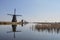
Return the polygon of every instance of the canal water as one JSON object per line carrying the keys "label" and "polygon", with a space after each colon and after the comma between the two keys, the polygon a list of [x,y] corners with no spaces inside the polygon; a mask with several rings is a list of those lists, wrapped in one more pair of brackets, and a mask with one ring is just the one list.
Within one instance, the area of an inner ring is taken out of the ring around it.
{"label": "canal water", "polygon": [[58,29],[40,29],[35,27],[36,24],[30,23],[28,24],[26,24],[22,26],[23,25],[0,25],[0,40],[60,40],[60,30]]}

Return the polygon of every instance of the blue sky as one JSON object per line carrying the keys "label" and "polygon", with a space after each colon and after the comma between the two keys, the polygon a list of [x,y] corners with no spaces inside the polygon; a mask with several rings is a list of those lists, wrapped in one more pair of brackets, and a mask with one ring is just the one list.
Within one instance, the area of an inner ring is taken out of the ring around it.
{"label": "blue sky", "polygon": [[14,8],[16,8],[16,14],[20,14],[24,16],[21,17],[17,17],[18,21],[20,21],[22,19],[29,21],[38,21],[51,22],[56,22],[54,21],[59,22],[60,22],[60,0],[0,0],[0,21],[11,21],[12,17],[7,15],[9,12],[9,14],[13,14],[14,12]]}

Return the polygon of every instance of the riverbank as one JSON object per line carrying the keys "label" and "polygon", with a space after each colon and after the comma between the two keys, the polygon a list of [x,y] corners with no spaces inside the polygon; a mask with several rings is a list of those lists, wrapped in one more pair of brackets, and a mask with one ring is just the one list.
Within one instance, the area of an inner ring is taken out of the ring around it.
{"label": "riverbank", "polygon": [[21,22],[0,22],[0,25],[4,25],[5,23],[5,25],[14,24],[21,24]]}
{"label": "riverbank", "polygon": [[0,25],[11,25],[9,24],[14,25],[20,24],[18,25],[24,24],[28,24],[30,22],[24,22],[20,21],[22,22],[0,22]]}

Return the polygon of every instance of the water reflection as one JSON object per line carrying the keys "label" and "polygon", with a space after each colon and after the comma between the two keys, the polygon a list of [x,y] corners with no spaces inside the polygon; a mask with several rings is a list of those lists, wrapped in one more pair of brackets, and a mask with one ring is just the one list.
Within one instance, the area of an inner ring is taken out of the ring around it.
{"label": "water reflection", "polygon": [[12,25],[12,31],[6,32],[9,33],[14,32],[14,39],[16,37],[15,34],[15,32],[20,32],[22,31],[17,31],[16,29],[17,25]]}
{"label": "water reflection", "polygon": [[[3,24],[1,28],[0,26],[0,31],[1,29],[0,34],[0,39],[3,40],[1,39],[6,40],[56,40],[54,39],[59,40],[60,40],[60,26],[55,27],[57,26],[55,25],[56,26],[49,24],[50,25],[44,24],[32,24],[34,23],[26,25],[24,24],[22,28],[22,25],[12,25],[11,26],[9,25],[4,26]],[[12,34],[13,32],[13,36]],[[50,26],[51,26],[51,27],[50,28]],[[53,26],[53,27],[52,28],[52,26]],[[31,31],[31,29],[32,29],[32,30]],[[12,31],[9,31],[10,30]],[[7,33],[6,34],[6,32],[7,32]],[[16,32],[17,32],[17,33],[16,34]],[[58,33],[58,34],[57,35],[57,33]]]}
{"label": "water reflection", "polygon": [[32,27],[32,31],[44,32],[45,31],[50,33],[54,33],[54,32],[58,34],[59,32],[60,34],[60,25],[54,24],[55,25],[51,24],[37,24],[33,26]]}

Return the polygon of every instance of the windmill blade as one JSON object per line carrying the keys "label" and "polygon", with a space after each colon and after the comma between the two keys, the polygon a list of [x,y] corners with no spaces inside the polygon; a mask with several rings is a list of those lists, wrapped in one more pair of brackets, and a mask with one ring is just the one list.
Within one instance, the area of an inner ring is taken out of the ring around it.
{"label": "windmill blade", "polygon": [[21,15],[11,14],[7,14],[13,16],[14,15],[19,16],[23,16]]}
{"label": "windmill blade", "polygon": [[11,33],[13,31],[9,31],[6,33]]}
{"label": "windmill blade", "polygon": [[[12,33],[13,31],[9,31],[6,33]],[[22,32],[20,31],[14,31],[16,32]]]}
{"label": "windmill blade", "polygon": [[16,9],[14,9],[14,16],[16,13]]}
{"label": "windmill blade", "polygon": [[23,16],[21,15],[15,15],[18,16]]}
{"label": "windmill blade", "polygon": [[12,14],[7,14],[12,16],[14,15]]}
{"label": "windmill blade", "polygon": [[22,32],[20,31],[15,31],[18,32]]}

